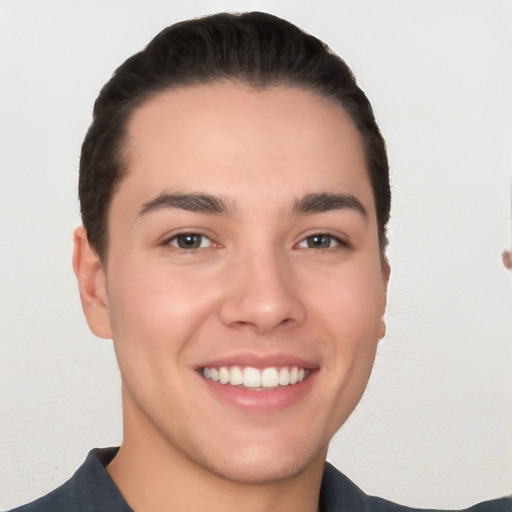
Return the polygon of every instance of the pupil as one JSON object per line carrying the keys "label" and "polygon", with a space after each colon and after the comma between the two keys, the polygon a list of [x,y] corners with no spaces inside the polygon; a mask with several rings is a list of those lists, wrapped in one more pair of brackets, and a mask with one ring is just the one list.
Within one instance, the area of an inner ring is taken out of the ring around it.
{"label": "pupil", "polygon": [[193,234],[188,234],[184,235],[180,235],[177,240],[179,247],[185,249],[192,249],[199,248],[201,244],[201,235]]}
{"label": "pupil", "polygon": [[314,235],[308,238],[308,247],[311,248],[329,248],[330,244],[330,238],[326,236],[322,235]]}

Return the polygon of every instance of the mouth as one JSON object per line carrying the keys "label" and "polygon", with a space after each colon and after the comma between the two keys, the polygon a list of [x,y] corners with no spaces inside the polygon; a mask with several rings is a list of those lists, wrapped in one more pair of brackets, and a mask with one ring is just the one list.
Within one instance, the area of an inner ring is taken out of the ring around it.
{"label": "mouth", "polygon": [[288,386],[294,386],[302,382],[307,379],[311,372],[309,369],[299,366],[285,366],[279,367],[273,366],[259,369],[249,366],[244,367],[238,366],[230,366],[210,367],[206,366],[199,369],[204,378],[227,386],[231,386],[244,389],[251,391],[267,391],[274,390]]}

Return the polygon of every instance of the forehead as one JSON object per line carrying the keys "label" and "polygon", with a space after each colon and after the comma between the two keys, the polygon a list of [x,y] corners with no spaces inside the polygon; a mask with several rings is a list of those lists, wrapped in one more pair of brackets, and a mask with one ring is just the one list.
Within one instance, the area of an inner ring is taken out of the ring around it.
{"label": "forehead", "polygon": [[335,190],[355,194],[368,193],[370,185],[361,137],[347,113],[333,101],[307,90],[281,86],[257,90],[245,84],[225,82],[167,90],[151,98],[135,110],[129,122],[126,150],[127,181],[139,192],[154,195],[166,190],[177,191],[199,189],[224,195],[254,186],[269,200],[278,199],[286,195],[302,196],[306,193]]}

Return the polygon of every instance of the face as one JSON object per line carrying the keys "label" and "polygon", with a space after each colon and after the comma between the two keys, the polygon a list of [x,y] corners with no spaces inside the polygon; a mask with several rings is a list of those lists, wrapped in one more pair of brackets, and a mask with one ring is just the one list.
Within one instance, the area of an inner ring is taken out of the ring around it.
{"label": "face", "polygon": [[129,124],[127,174],[113,197],[109,218],[108,266],[95,277],[103,301],[94,314],[85,310],[94,332],[113,339],[122,377],[126,443],[137,438],[175,454],[195,466],[234,481],[255,482],[283,479],[298,473],[325,456],[330,439],[347,418],[363,394],[372,366],[378,341],[383,335],[387,266],[379,250],[375,209],[360,136],[345,111],[328,100],[298,88],[277,87],[259,92],[241,84],[223,83],[168,91],[153,98],[136,110]]}

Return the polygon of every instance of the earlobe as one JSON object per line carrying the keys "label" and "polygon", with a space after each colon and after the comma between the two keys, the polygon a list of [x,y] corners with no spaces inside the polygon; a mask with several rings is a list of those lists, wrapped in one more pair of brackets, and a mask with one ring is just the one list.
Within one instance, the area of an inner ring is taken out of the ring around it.
{"label": "earlobe", "polygon": [[77,278],[82,306],[89,327],[94,334],[99,337],[108,339],[112,337],[111,333],[106,282],[106,277],[100,259],[90,244],[84,227],[81,226],[75,229],[74,235],[73,268]]}

